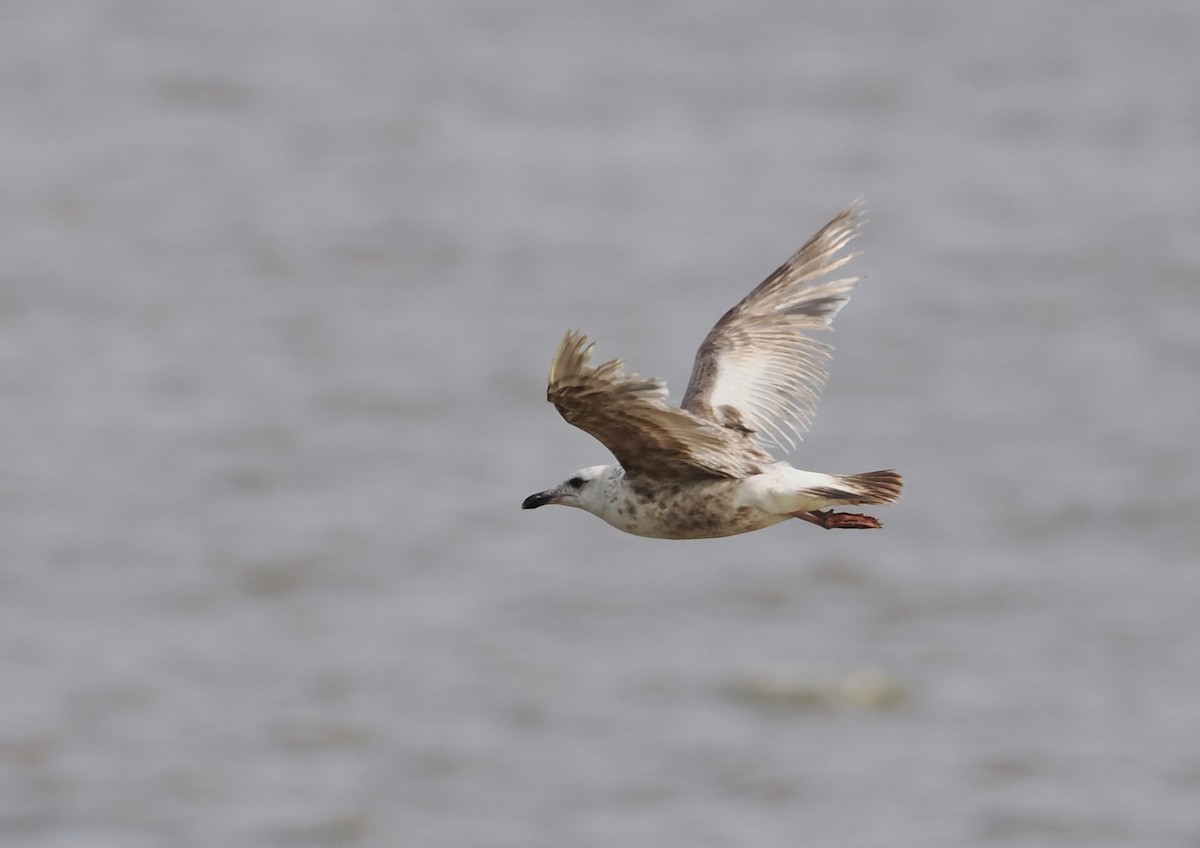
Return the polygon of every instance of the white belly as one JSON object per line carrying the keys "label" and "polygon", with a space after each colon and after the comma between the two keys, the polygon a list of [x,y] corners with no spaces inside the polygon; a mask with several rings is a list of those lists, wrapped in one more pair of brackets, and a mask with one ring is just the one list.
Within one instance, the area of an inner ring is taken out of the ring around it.
{"label": "white belly", "polygon": [[657,485],[653,489],[626,485],[599,516],[617,529],[639,536],[668,539],[697,539],[723,537],[754,531],[785,520],[791,516],[771,513],[744,501],[739,492],[748,480],[714,480]]}

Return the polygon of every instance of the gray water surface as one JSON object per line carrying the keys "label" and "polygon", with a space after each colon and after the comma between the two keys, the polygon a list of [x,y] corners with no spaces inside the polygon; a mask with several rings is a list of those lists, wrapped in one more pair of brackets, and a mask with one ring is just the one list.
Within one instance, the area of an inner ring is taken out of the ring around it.
{"label": "gray water surface", "polygon": [[[563,848],[666,846],[1200,846],[1200,53],[1200,9],[1194,2],[578,2],[16,2],[6,3],[0,33],[0,733],[0,844],[34,848],[271,845]],[[835,533],[797,522],[729,540],[677,544],[626,537],[580,511],[519,511],[521,499],[609,456],[544,402],[545,367],[563,329],[578,326],[637,371],[666,378],[681,397],[695,348],[714,320],[841,208],[862,194],[870,213],[854,268],[868,276],[837,323],[837,357],[813,430],[791,460],[816,471],[902,470],[908,487],[878,533]]]}

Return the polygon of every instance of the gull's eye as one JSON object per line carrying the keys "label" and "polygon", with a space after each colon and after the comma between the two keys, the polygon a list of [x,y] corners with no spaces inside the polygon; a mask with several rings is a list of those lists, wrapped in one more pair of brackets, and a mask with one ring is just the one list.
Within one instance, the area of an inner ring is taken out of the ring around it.
{"label": "gull's eye", "polygon": [[581,476],[574,476],[567,481],[567,485],[575,489],[580,489],[583,485],[585,481]]}

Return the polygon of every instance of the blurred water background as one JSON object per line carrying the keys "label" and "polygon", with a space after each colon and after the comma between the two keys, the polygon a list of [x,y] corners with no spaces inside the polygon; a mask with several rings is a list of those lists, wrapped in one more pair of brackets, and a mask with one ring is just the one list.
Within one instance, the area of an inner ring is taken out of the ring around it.
{"label": "blurred water background", "polygon": [[[0,47],[0,844],[18,846],[484,846],[1200,846],[1200,8],[1194,2],[744,2],[480,0],[307,2],[10,1],[4,4]],[[626,537],[580,511],[519,511],[521,498],[609,456],[544,402],[545,367],[562,331],[574,325],[681,396],[695,348],[713,321],[848,202],[862,194],[870,213],[854,268],[868,276],[838,322],[833,373],[812,432],[791,459],[801,467],[847,472],[894,466],[906,474],[906,495],[877,533],[828,533],[798,521],[736,539],[678,544]]]}

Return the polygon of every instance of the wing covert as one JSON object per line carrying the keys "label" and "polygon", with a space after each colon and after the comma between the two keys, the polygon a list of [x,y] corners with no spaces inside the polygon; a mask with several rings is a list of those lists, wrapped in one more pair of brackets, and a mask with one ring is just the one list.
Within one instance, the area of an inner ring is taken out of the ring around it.
{"label": "wing covert", "polygon": [[572,330],[565,334],[553,358],[548,379],[547,397],[567,422],[589,433],[608,448],[629,476],[646,475],[662,481],[707,478],[740,478],[756,472],[760,461],[770,459],[747,440],[730,431],[666,403],[667,389],[663,381],[624,373],[621,360],[611,360],[594,367],[590,365],[592,346],[585,335]]}

